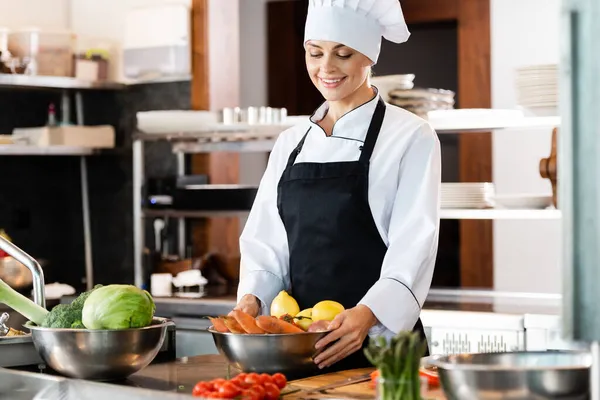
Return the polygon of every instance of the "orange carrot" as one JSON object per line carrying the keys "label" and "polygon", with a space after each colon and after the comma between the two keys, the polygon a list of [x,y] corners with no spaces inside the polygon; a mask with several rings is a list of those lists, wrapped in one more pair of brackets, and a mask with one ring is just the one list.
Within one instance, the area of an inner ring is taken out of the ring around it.
{"label": "orange carrot", "polygon": [[274,334],[299,333],[303,333],[304,331],[296,326],[279,319],[268,316],[259,316],[256,320],[258,326],[262,329],[269,333]]}
{"label": "orange carrot", "polygon": [[224,319],[219,318],[215,318],[209,317],[209,319],[213,325],[213,328],[218,332],[225,333],[230,332],[223,320]]}
{"label": "orange carrot", "polygon": [[283,320],[278,320],[278,323],[283,327],[281,328],[285,331],[282,333],[304,333],[304,330],[293,324],[285,321]]}
{"label": "orange carrot", "polygon": [[223,317],[223,319],[224,323],[229,330],[230,332],[238,334],[245,334],[246,332],[240,325],[236,320],[235,318],[229,317]]}
{"label": "orange carrot", "polygon": [[277,323],[277,319],[272,317],[263,315],[256,318],[256,322],[258,327],[264,330],[268,333],[274,334],[278,334],[283,333],[281,326]]}
{"label": "orange carrot", "polygon": [[264,334],[266,331],[257,326],[256,320],[250,315],[240,310],[232,310],[232,314],[235,319],[239,324],[245,331],[246,333],[253,334]]}

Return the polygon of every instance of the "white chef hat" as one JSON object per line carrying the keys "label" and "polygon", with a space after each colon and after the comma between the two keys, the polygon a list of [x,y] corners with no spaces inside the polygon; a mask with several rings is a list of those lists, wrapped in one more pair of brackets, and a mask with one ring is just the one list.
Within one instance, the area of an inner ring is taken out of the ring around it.
{"label": "white chef hat", "polygon": [[410,35],[402,11],[399,0],[310,0],[306,22],[304,43],[310,40],[322,40],[340,43],[360,52],[376,64],[380,51],[382,37],[396,43],[406,42]]}

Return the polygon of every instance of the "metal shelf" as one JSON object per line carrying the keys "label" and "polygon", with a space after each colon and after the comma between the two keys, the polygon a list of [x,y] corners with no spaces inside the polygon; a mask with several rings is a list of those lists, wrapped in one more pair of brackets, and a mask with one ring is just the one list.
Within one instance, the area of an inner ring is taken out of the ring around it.
{"label": "metal shelf", "polygon": [[48,146],[44,147],[27,145],[10,144],[6,145],[0,145],[0,155],[15,156],[33,155],[44,156],[81,156],[94,154],[97,150],[93,148],[72,146]]}
{"label": "metal shelf", "polygon": [[209,210],[201,211],[194,211],[167,209],[147,209],[148,208],[142,210],[145,217],[160,217],[183,218],[228,218],[243,217],[248,215],[249,210],[217,210],[213,211]]}
{"label": "metal shelf", "polygon": [[121,90],[127,86],[122,83],[106,81],[89,81],[68,77],[42,76],[35,76],[15,74],[0,74],[0,87],[25,88],[79,89],[102,90]]}
{"label": "metal shelf", "polygon": [[482,220],[486,220],[490,219],[497,220],[554,220],[562,218],[560,210],[554,209],[536,209],[532,210],[526,209],[442,209],[440,213],[440,219]]}

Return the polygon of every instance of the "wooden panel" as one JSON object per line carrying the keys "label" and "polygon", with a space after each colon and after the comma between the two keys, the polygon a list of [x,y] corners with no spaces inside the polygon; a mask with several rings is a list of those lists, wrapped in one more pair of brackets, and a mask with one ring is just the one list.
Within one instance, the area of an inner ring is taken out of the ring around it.
{"label": "wooden panel", "polygon": [[300,0],[296,1],[280,1],[267,3],[267,13],[268,35],[267,41],[268,57],[268,102],[271,107],[287,107],[289,115],[311,115],[324,99],[312,83],[306,71],[305,62],[305,52],[303,47],[304,37],[304,28],[308,4],[308,0]]}
{"label": "wooden panel", "polygon": [[[458,37],[459,104],[460,108],[486,108],[491,107],[490,9],[489,0],[459,0]],[[461,287],[493,288],[493,221],[461,221],[460,235],[461,241]],[[460,177],[462,182],[490,182],[492,178],[492,137],[489,133],[461,135],[459,139],[460,169]]]}
{"label": "wooden panel", "polygon": [[401,0],[404,15],[408,24],[426,23],[456,20],[458,19],[459,0]]}
{"label": "wooden panel", "polygon": [[[239,102],[240,61],[239,56],[239,0],[192,0],[192,66],[193,70],[192,87],[192,108],[196,110],[212,110],[217,111],[225,107],[237,106]],[[224,274],[231,279],[236,279],[239,274],[239,218],[222,218],[205,221],[194,221],[192,231],[193,253],[197,256],[208,253],[215,253],[224,263]],[[239,183],[239,155],[231,153],[194,154],[191,158],[191,170],[193,174],[209,174],[210,183]]]}

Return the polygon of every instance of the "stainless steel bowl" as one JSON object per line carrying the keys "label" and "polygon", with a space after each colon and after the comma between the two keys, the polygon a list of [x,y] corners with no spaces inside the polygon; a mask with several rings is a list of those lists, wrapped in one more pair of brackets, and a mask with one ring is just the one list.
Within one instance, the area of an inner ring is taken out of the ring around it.
{"label": "stainless steel bowl", "polygon": [[41,357],[50,368],[63,375],[74,378],[104,381],[123,379],[147,366],[155,358],[161,347],[165,338],[168,326],[174,323],[163,318],[154,318],[152,325],[142,328],[119,330],[56,329],[33,326],[29,323],[25,325],[31,332],[34,344]]}
{"label": "stainless steel bowl", "polygon": [[519,400],[533,399],[537,400],[552,399],[573,400],[588,399],[590,384],[589,375],[592,361],[591,354],[585,351],[542,351],[538,352],[519,352],[476,354],[464,354],[425,358],[423,364],[437,367],[442,386],[449,400],[485,400],[490,399]]}
{"label": "stainless steel bowl", "polygon": [[213,336],[215,344],[220,353],[228,360],[230,364],[245,372],[268,373],[272,374],[278,372],[291,375],[302,374],[317,370],[313,360],[318,353],[314,345],[329,332],[312,332],[289,334],[244,334],[222,333],[209,329]]}

